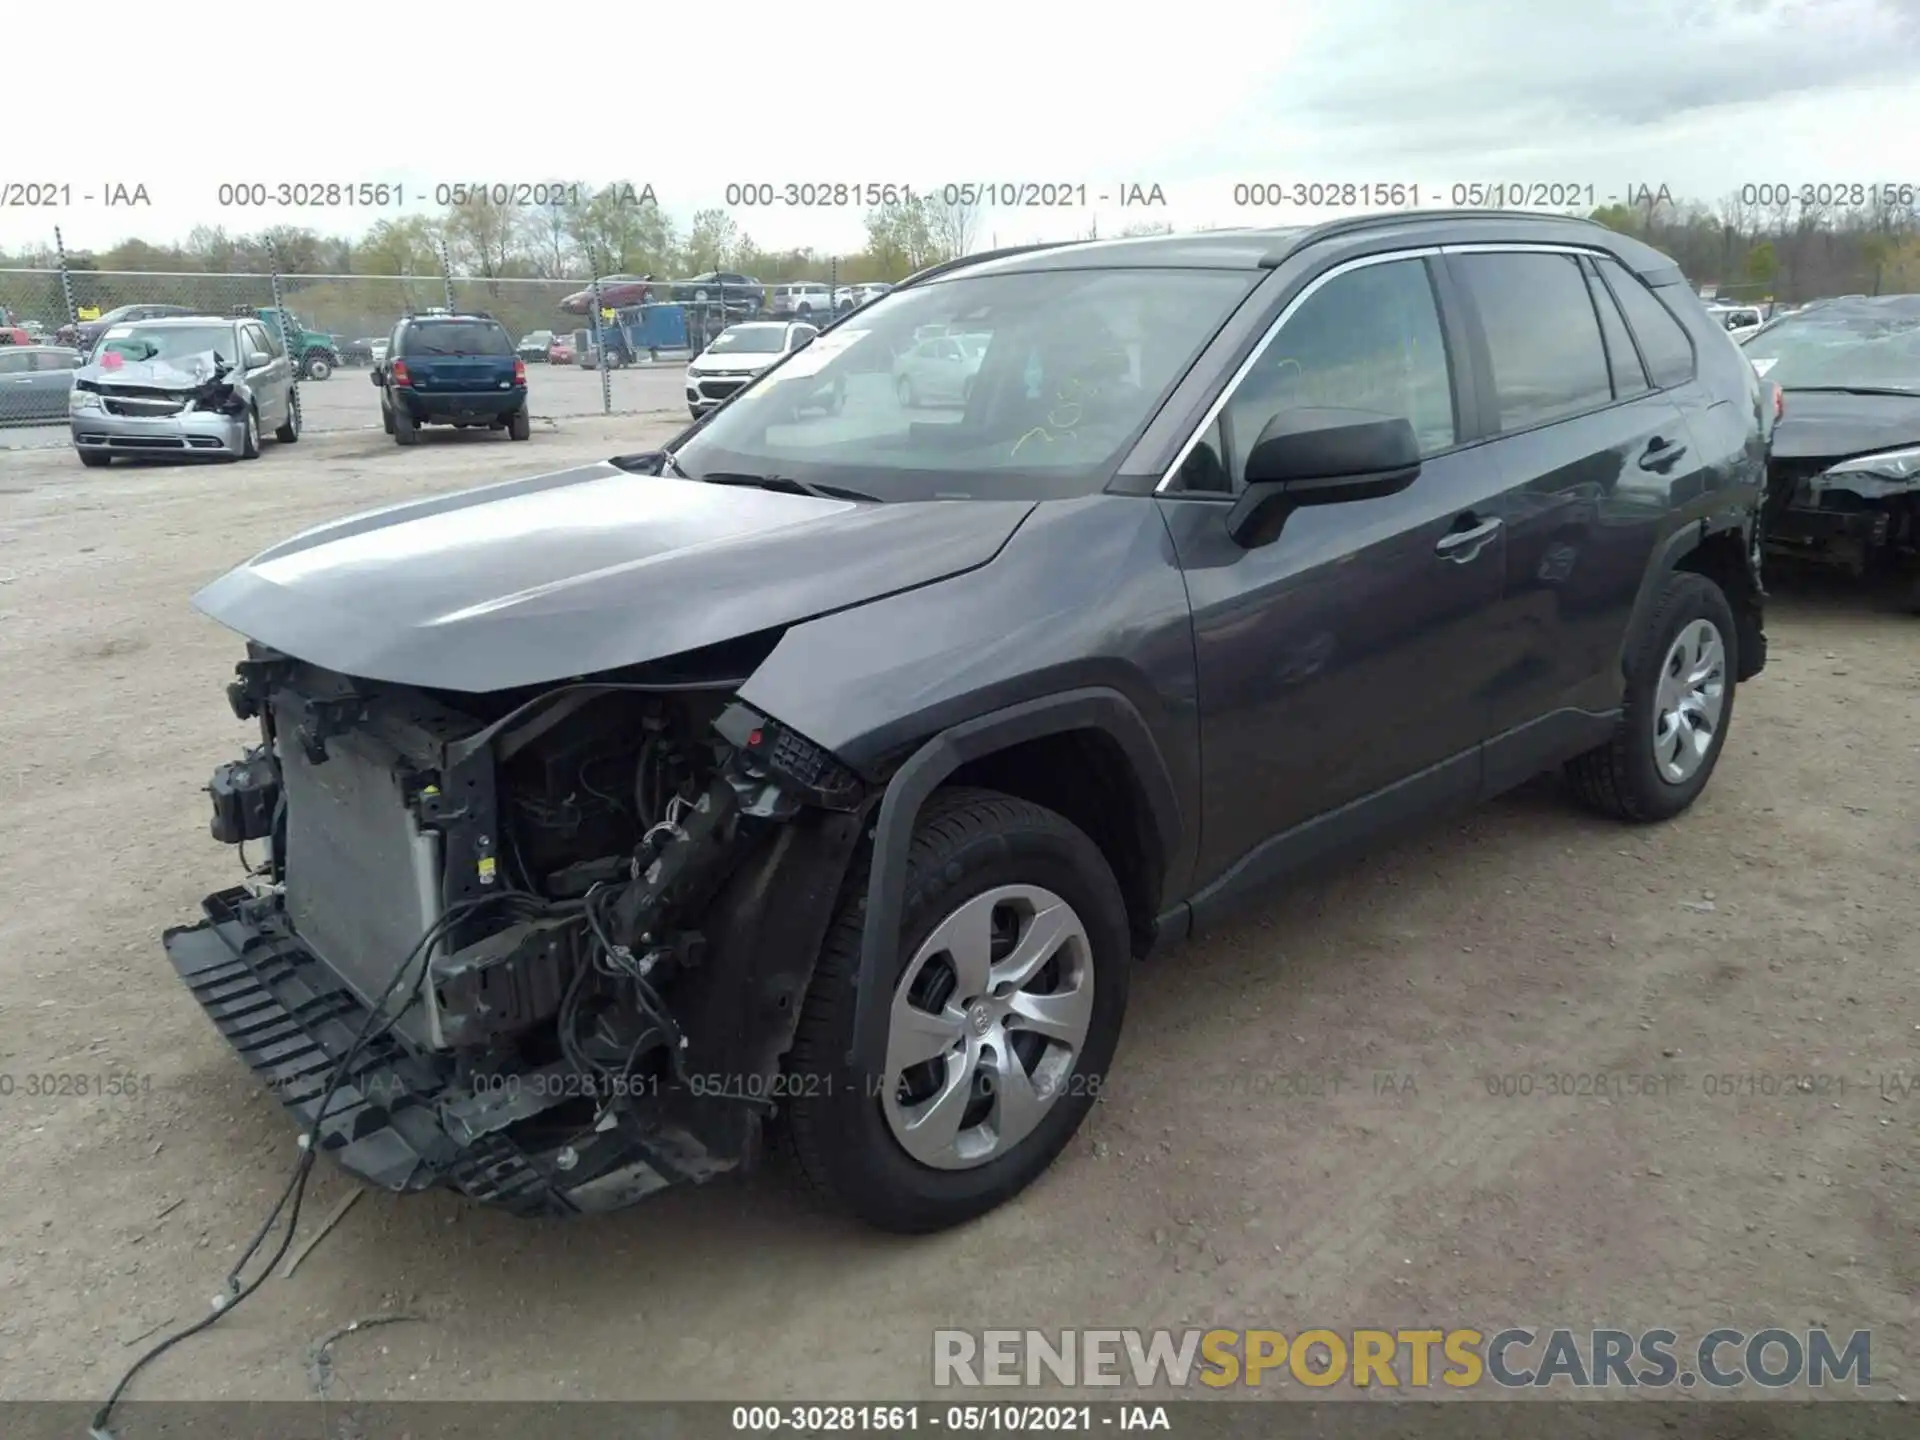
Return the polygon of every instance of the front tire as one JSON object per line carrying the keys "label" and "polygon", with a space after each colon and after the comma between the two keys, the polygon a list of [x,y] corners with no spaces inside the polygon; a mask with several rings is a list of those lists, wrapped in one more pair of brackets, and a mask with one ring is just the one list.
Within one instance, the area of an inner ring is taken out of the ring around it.
{"label": "front tire", "polygon": [[242,460],[253,460],[259,458],[261,450],[258,415],[251,407],[245,413],[244,422],[242,448],[238,458]]}
{"label": "front tire", "polygon": [[820,956],[789,1057],[793,1102],[783,1130],[803,1175],[821,1195],[882,1230],[925,1234],[972,1220],[1019,1194],[1052,1163],[1077,1130],[1100,1091],[1122,1027],[1131,961],[1128,918],[1120,888],[1099,848],[1078,828],[1051,810],[990,790],[956,789],[935,794],[919,818],[911,844],[900,944],[880,994],[889,1014],[887,1055],[879,1086],[869,1086],[847,1066],[864,917],[866,864],[858,866]]}
{"label": "front tire", "polygon": [[107,452],[85,449],[80,449],[76,451],[83,466],[89,468],[101,468],[109,466],[112,460],[111,454]]}
{"label": "front tire", "polygon": [[1707,576],[1678,571],[1667,579],[1629,655],[1622,716],[1610,741],[1568,763],[1565,771],[1575,796],[1588,808],[1630,823],[1651,823],[1669,819],[1689,808],[1708,783],[1720,755],[1733,714],[1738,666],[1738,632],[1725,594]]}

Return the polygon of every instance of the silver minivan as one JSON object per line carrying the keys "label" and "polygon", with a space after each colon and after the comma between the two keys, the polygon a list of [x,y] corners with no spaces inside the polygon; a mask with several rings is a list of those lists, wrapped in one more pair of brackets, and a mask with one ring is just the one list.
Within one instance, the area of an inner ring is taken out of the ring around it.
{"label": "silver minivan", "polygon": [[127,322],[109,326],[100,336],[85,365],[75,373],[69,400],[70,436],[84,466],[107,466],[114,456],[166,455],[249,460],[259,456],[263,431],[288,444],[299,438],[300,417],[292,367],[279,334],[258,318],[184,317]]}

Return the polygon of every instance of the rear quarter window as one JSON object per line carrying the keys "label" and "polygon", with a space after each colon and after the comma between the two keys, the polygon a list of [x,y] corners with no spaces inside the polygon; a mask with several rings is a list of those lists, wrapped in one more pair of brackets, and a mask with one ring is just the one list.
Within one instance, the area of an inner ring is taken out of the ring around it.
{"label": "rear quarter window", "polygon": [[510,357],[515,353],[514,344],[503,326],[482,322],[460,321],[428,321],[409,326],[404,335],[404,353],[419,355],[435,354]]}
{"label": "rear quarter window", "polygon": [[1599,269],[1618,301],[1642,353],[1654,387],[1664,389],[1685,383],[1693,377],[1695,360],[1692,344],[1682,324],[1652,290],[1615,260],[1603,258],[1598,261]]}

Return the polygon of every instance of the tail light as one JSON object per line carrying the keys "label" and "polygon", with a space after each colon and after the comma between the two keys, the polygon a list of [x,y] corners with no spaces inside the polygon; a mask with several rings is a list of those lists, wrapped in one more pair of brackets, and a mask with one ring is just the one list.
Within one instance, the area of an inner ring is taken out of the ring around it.
{"label": "tail light", "polygon": [[389,371],[394,384],[401,386],[409,386],[411,382],[408,366],[404,360],[396,359],[390,364]]}
{"label": "tail light", "polygon": [[527,381],[527,369],[525,359],[516,358],[514,364],[513,380],[515,385],[525,385]]}

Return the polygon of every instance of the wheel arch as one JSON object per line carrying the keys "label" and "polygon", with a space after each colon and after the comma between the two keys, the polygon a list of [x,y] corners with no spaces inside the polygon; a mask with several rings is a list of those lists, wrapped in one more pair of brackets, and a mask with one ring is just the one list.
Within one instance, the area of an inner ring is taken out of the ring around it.
{"label": "wheel arch", "polygon": [[1726,596],[1736,621],[1736,680],[1747,681],[1760,672],[1766,662],[1766,638],[1763,625],[1765,591],[1761,581],[1757,551],[1757,518],[1747,514],[1708,516],[1674,529],[1655,549],[1622,641],[1618,670],[1624,680],[1630,645],[1645,625],[1669,576],[1677,572],[1697,573],[1714,582]]}
{"label": "wheel arch", "polygon": [[[1089,833],[1106,855],[1126,895],[1135,948],[1142,952],[1150,942],[1169,856],[1176,854],[1182,821],[1175,787],[1144,720],[1123,693],[1102,687],[1088,687],[1017,704],[954,725],[925,741],[889,777],[874,821],[849,1066],[872,1079],[885,1046],[884,979],[898,947],[911,839],[920,811],[935,791],[956,781],[990,786],[1057,810]],[[1074,784],[1091,782],[1092,794],[1072,794]]]}

